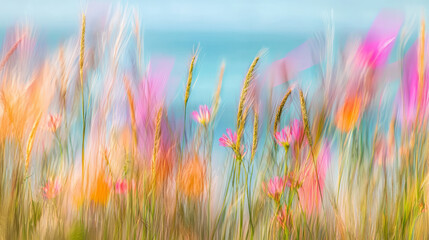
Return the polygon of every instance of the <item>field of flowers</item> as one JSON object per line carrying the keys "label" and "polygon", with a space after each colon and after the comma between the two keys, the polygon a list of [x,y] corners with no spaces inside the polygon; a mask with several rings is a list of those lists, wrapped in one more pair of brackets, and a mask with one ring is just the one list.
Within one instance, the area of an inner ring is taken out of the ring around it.
{"label": "field of flowers", "polygon": [[[429,234],[429,216],[426,203],[429,192],[429,143],[428,139],[429,95],[429,49],[424,16],[410,19],[397,12],[381,11],[365,35],[341,41],[335,38],[334,25],[328,24],[325,32],[314,37],[265,69],[260,68],[265,52],[255,53],[255,59],[241,59],[249,64],[248,72],[243,72],[242,86],[235,103],[221,101],[224,70],[228,68],[228,63],[220,65],[211,103],[194,108],[188,104],[193,95],[199,51],[190,49],[187,76],[175,76],[183,81],[184,92],[170,97],[172,61],[168,58],[143,61],[143,37],[138,15],[120,12],[113,13],[105,28],[87,26],[85,14],[81,17],[81,32],[52,50],[39,49],[34,30],[20,25],[7,34],[0,57],[0,239],[406,239],[425,239]],[[214,130],[222,114],[234,115],[236,120],[220,134]],[[318,73],[310,82],[300,80],[299,73],[308,69]],[[221,109],[228,104],[238,104],[235,112],[226,112]],[[220,145],[227,155],[213,153],[216,145]],[[180,104],[173,104],[172,98],[179,99]],[[225,160],[214,156],[228,156]]]}

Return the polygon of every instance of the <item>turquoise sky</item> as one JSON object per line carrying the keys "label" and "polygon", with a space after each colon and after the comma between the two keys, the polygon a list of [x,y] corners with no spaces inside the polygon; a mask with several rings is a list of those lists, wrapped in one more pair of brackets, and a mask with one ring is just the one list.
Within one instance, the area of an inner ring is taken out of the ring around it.
{"label": "turquoise sky", "polygon": [[117,7],[119,3],[123,6],[135,7],[139,11],[145,29],[171,30],[214,31],[274,32],[293,31],[291,32],[313,31],[323,27],[322,23],[333,12],[336,28],[366,28],[381,8],[387,8],[399,9],[407,13],[413,13],[427,11],[429,6],[429,1],[408,1],[394,0],[372,1],[368,0],[358,1],[345,0],[341,1],[243,1],[222,0],[212,1],[144,1],[134,0],[126,1],[56,0],[2,0],[0,11],[0,28],[4,29],[18,22],[28,21],[40,28],[59,29],[64,30],[76,28],[79,23],[79,14],[83,11],[89,14],[106,14],[109,10],[109,6]]}

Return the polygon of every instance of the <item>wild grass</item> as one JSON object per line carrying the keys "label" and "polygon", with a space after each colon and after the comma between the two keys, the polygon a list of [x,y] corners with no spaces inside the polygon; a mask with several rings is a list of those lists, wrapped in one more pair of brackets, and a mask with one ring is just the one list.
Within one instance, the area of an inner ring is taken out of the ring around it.
{"label": "wild grass", "polygon": [[[243,75],[241,91],[237,89],[237,102],[230,102],[233,97],[222,94],[229,64],[221,63],[219,74],[209,81],[217,82],[210,105],[203,105],[187,113],[194,103],[192,85],[198,73],[197,53],[190,53],[186,76],[174,76],[182,80],[183,92],[178,94],[170,77],[172,66],[170,59],[151,60],[143,66],[143,47],[138,16],[126,10],[112,15],[106,29],[92,28],[83,14],[80,35],[61,44],[56,51],[41,54],[31,30],[18,28],[5,42],[0,64],[0,239],[373,239],[425,239],[429,234],[429,215],[426,207],[429,190],[429,151],[428,130],[429,86],[425,21],[413,26],[418,35],[410,48],[410,31],[383,38],[390,26],[386,24],[369,43],[359,41],[337,46],[332,45],[334,33],[328,32],[323,40],[311,50],[316,55],[327,51],[325,60],[311,64],[322,73],[312,75],[311,85],[299,77],[283,80],[288,83],[274,86],[269,70],[284,71],[285,66],[263,69],[264,55],[259,54],[253,59],[241,59],[248,62],[248,70]],[[392,69],[384,55],[397,56],[395,70],[401,73],[392,80],[387,79],[386,69]],[[236,122],[231,122],[225,134],[217,130],[225,115],[236,115]],[[228,104],[237,104],[236,112],[225,112]],[[400,38],[398,50],[387,46]],[[391,82],[400,83],[396,89],[387,89]],[[292,71],[300,66],[290,64],[285,69]],[[306,60],[296,53],[296,64]],[[176,102],[170,95],[172,91],[181,98]]]}

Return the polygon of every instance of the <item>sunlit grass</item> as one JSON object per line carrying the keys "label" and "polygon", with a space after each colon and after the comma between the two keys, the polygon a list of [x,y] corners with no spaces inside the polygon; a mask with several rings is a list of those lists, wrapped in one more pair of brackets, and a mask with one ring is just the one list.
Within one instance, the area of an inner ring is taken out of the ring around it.
{"label": "sunlit grass", "polygon": [[[284,66],[272,65],[266,75],[260,65],[267,53],[260,51],[253,59],[243,59],[249,66],[234,103],[222,95],[223,75],[229,64],[222,63],[211,103],[203,103],[193,110],[188,102],[192,98],[200,51],[190,52],[187,75],[177,77],[183,80],[184,90],[179,104],[170,100],[172,60],[167,58],[141,65],[141,35],[137,17],[127,10],[113,14],[107,28],[88,33],[84,14],[79,38],[68,40],[52,52],[41,54],[33,33],[27,28],[18,28],[5,44],[0,67],[0,239],[303,239],[376,239],[407,238],[424,239],[429,233],[429,216],[427,211],[429,146],[428,135],[429,81],[424,19],[416,27],[419,35],[411,47],[405,49],[410,38],[401,31],[402,21],[390,22],[392,16],[382,11],[364,41],[337,47],[342,56],[333,53],[333,28],[327,32],[324,40],[313,50],[308,44],[298,49],[319,53],[327,59],[311,64],[320,70],[312,86],[284,75],[284,84],[272,88],[269,71],[283,71]],[[385,75],[388,56],[395,53],[399,77],[390,81],[401,81],[394,101],[388,98]],[[237,117],[224,132],[214,132],[223,113]],[[219,111],[227,104],[237,104],[236,112]],[[213,154],[214,145],[220,145],[225,154]],[[398,38],[399,47],[396,53],[392,47]],[[302,60],[295,51],[296,65]],[[266,93],[263,86],[271,86]],[[227,156],[224,160],[214,156]]]}

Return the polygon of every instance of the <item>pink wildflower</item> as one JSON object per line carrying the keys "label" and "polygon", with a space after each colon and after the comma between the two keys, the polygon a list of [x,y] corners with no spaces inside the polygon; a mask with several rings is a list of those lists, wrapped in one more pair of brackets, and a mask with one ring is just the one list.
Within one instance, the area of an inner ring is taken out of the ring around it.
{"label": "pink wildflower", "polygon": [[292,123],[290,129],[292,136],[292,141],[299,146],[301,145],[304,139],[304,127],[302,121],[295,119]]}
{"label": "pink wildflower", "polygon": [[[411,127],[413,122],[417,120],[423,122],[426,120],[422,119],[423,115],[418,116],[418,109],[420,103],[420,110],[424,112],[429,104],[429,76],[428,72],[429,68],[429,64],[427,61],[424,65],[424,72],[422,85],[420,84],[419,73],[418,64],[419,66],[419,46],[420,42],[416,41],[410,48],[405,55],[403,68],[404,68],[401,85],[401,92],[397,95],[402,104],[402,108],[399,109],[402,114],[402,124],[407,127]],[[425,42],[425,49],[428,49],[429,43]],[[420,101],[419,100],[419,94],[422,93]]]}
{"label": "pink wildflower", "polygon": [[362,65],[368,65],[371,67],[379,67],[384,65],[387,61],[390,53],[395,44],[395,41],[400,30],[403,22],[403,16],[397,12],[389,11],[382,11],[375,19],[364,40],[359,49],[358,56],[359,63]]}
{"label": "pink wildflower", "polygon": [[209,123],[211,115],[210,116],[210,111],[207,106],[208,105],[200,105],[199,107],[199,111],[194,111],[192,112],[192,116],[194,119],[194,120],[198,122],[204,126],[205,126]]}
{"label": "pink wildflower", "polygon": [[331,156],[330,152],[330,148],[328,144],[324,144],[317,158],[317,175],[313,165],[313,161],[308,161],[304,168],[302,173],[299,177],[299,182],[302,184],[298,190],[299,197],[302,206],[304,210],[307,214],[311,214],[319,208],[321,202],[321,198],[319,190],[318,183],[320,184],[320,191],[323,193],[324,186],[327,168],[328,168]]}
{"label": "pink wildflower", "polygon": [[291,130],[289,126],[287,126],[284,128],[279,132],[278,132],[275,134],[275,138],[278,144],[286,148],[286,147],[290,147],[289,146],[292,141],[292,135]]}
{"label": "pink wildflower", "polygon": [[55,133],[61,122],[61,118],[62,119],[60,115],[55,115],[49,114],[48,119],[47,125],[49,129],[52,133]]}
{"label": "pink wildflower", "polygon": [[263,184],[263,188],[267,195],[275,201],[277,202],[279,201],[282,194],[286,185],[286,182],[282,179],[284,178],[280,177],[277,176],[272,179],[269,180],[268,184]]}
{"label": "pink wildflower", "polygon": [[237,134],[236,132],[232,133],[231,129],[227,128],[226,131],[227,131],[227,135],[223,134],[223,135],[219,140],[220,145],[226,147],[234,148],[235,143],[236,145],[237,138]]}
{"label": "pink wildflower", "polygon": [[[130,188],[130,187],[126,179],[121,179],[117,181],[115,185],[115,193],[120,194],[122,194],[127,193],[127,192]],[[135,183],[133,179],[131,183],[131,187],[133,190],[135,187]]]}
{"label": "pink wildflower", "polygon": [[304,137],[304,128],[302,122],[296,119],[289,125],[291,126],[287,126],[280,131],[275,134],[275,138],[278,144],[284,147],[288,147],[292,145],[300,146],[302,144]]}
{"label": "pink wildflower", "polygon": [[56,197],[60,191],[61,187],[60,188],[60,184],[58,180],[52,181],[53,180],[49,180],[42,189],[42,193],[45,199],[51,199]]}

